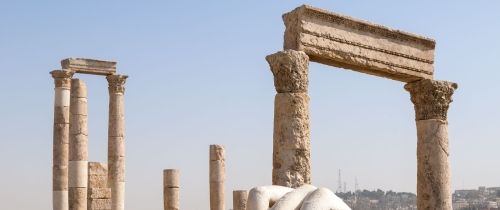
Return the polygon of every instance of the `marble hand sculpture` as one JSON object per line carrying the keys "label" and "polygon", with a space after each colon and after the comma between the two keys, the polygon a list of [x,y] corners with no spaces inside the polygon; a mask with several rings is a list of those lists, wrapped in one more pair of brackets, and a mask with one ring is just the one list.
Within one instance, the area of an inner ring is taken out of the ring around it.
{"label": "marble hand sculpture", "polygon": [[346,204],[331,191],[326,188],[319,188],[307,184],[295,189],[276,185],[268,186],[263,186],[254,188],[250,191],[247,203],[247,210],[303,210],[352,210]]}

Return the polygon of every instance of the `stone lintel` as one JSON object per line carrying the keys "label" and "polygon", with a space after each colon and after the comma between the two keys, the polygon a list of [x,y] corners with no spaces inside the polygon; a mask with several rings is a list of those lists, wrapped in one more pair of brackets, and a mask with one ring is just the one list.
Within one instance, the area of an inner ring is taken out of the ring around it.
{"label": "stone lintel", "polygon": [[110,61],[99,60],[82,58],[68,58],[61,61],[61,65],[63,69],[67,69],[73,71],[77,73],[89,74],[100,75],[111,75],[116,73],[116,62]]}
{"label": "stone lintel", "polygon": [[337,67],[349,69],[369,74],[405,82],[410,82],[422,79],[433,79],[435,41],[431,39],[353,18],[305,5],[303,5],[290,12],[283,15],[283,19],[286,27],[284,38],[284,49],[291,49],[305,52],[309,56],[311,61],[317,62]]}

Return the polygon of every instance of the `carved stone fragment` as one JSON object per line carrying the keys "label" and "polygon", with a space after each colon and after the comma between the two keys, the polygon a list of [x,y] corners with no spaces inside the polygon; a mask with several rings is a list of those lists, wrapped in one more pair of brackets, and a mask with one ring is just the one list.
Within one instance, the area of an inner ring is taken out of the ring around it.
{"label": "carved stone fragment", "polygon": [[309,56],[311,61],[348,69],[401,81],[408,82],[424,79],[433,79],[433,69],[435,41],[431,39],[360,20],[309,6],[304,5],[282,16],[286,27],[284,39],[284,49],[291,49],[305,52]]}
{"label": "carved stone fragment", "polygon": [[79,58],[68,58],[61,61],[61,65],[63,69],[65,69],[73,71],[79,73],[87,74],[102,75],[110,75],[116,73],[116,62],[91,59]]}

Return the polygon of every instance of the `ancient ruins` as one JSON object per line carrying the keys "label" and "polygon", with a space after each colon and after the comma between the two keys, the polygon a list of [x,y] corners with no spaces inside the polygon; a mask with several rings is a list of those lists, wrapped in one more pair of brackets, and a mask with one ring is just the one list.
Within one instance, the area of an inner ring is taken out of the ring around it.
{"label": "ancient ruins", "polygon": [[418,209],[433,209],[452,210],[452,204],[448,155],[447,113],[453,92],[457,88],[457,84],[451,82],[434,80],[433,75],[434,52],[435,44],[434,40],[352,18],[304,5],[282,16],[286,27],[284,38],[284,50],[266,57],[274,77],[274,82],[277,93],[275,99],[273,147],[273,184],[294,188],[311,183],[310,150],[308,81],[308,63],[311,61],[391,79],[407,83],[404,88],[409,92],[416,112],[417,142],[417,203]]}
{"label": "ancient ruins", "polygon": [[[127,76],[116,74],[116,62],[103,61],[88,59],[70,59],[61,60],[62,70],[55,70],[50,72],[55,82],[54,132],[53,143],[53,210],[60,210],[102,210],[107,209],[124,210],[125,176],[124,107],[124,86]],[[88,163],[87,96],[86,84],[78,78],[72,79],[75,73],[90,74],[106,76],[109,86],[109,116],[108,139],[108,164]]]}
{"label": "ancient ruins", "polygon": [[[342,210],[350,208],[330,190],[311,186],[310,129],[308,85],[309,62],[311,61],[404,82],[404,89],[409,92],[414,106],[417,134],[417,209],[431,209],[452,210],[448,155],[447,111],[457,84],[451,82],[435,80],[433,69],[435,41],[431,39],[344,16],[309,6],[303,5],[282,16],[286,27],[284,35],[284,49],[266,57],[273,75],[276,92],[274,110],[272,186],[262,186],[247,190],[233,190],[233,210],[262,210],[266,209],[283,210],[297,209],[306,210],[320,210],[327,209]],[[124,112],[123,103],[125,76],[116,74],[116,62],[85,59],[67,59],[62,61],[62,70],[51,71],[55,84],[53,175],[53,200],[54,210],[72,210],[101,209],[124,210],[125,171]],[[93,74],[106,76],[109,86],[108,164],[89,163],[87,152],[87,98],[85,82],[72,78],[75,73]],[[210,210],[225,210],[225,151],[223,145],[209,145]],[[180,193],[179,170],[166,168],[163,172],[164,210],[178,210]]]}

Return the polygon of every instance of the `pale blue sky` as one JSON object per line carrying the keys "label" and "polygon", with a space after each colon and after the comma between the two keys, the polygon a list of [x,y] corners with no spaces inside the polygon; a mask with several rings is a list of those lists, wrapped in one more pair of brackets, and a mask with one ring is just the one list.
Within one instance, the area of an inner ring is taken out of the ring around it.
{"label": "pale blue sky", "polygon": [[[231,206],[230,192],[234,189],[248,189],[252,186],[271,184],[272,131],[274,90],[272,76],[264,57],[281,49],[284,27],[280,15],[304,3],[395,28],[434,38],[437,42],[435,70],[435,78],[457,82],[459,86],[449,112],[450,145],[453,188],[474,188],[479,185],[500,186],[499,150],[500,146],[500,69],[500,1],[308,1],[134,1],[0,1],[0,129],[0,204],[2,209],[28,210],[32,209],[51,210],[51,169],[53,105],[53,81],[48,72],[59,68],[59,60],[69,57],[85,57],[118,61],[118,71],[130,76],[126,86],[127,180],[126,209],[162,210],[162,169],[177,168],[181,170],[181,209],[208,209],[208,144],[224,144],[227,151],[227,208]],[[337,169],[341,168],[349,189],[353,188],[355,175],[361,188],[416,192],[416,137],[413,108],[403,83],[312,63],[310,67],[310,82],[313,184],[336,189]],[[78,76],[87,82],[89,93],[90,160],[105,161],[107,140],[107,84],[104,78],[96,76]]]}

